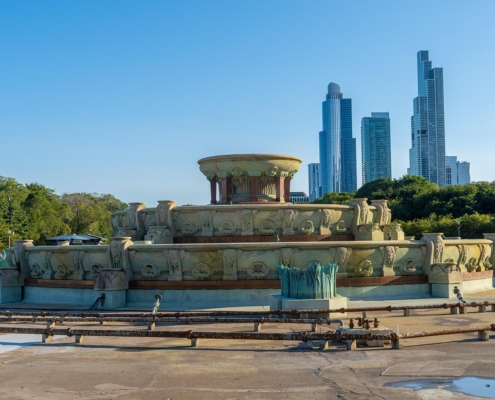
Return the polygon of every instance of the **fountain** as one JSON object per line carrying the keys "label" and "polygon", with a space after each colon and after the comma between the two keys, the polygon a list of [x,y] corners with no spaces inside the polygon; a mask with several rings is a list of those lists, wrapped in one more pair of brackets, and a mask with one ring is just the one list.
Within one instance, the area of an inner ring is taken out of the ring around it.
{"label": "fountain", "polygon": [[[399,224],[391,223],[391,214],[385,200],[352,199],[349,205],[323,204],[293,204],[289,202],[291,180],[300,167],[302,160],[294,156],[270,154],[238,154],[203,158],[198,161],[199,168],[208,181],[212,204],[197,206],[179,206],[172,200],[160,200],[155,208],[140,202],[130,203],[129,208],[114,212],[110,219],[115,234],[103,245],[36,246],[29,240],[18,241],[7,250],[7,262],[0,263],[0,303],[20,301],[90,305],[105,293],[105,309],[122,307],[126,305],[149,305],[158,292],[164,305],[185,308],[246,305],[267,305],[271,302],[274,308],[307,309],[344,308],[347,297],[358,299],[398,296],[423,296],[456,297],[451,288],[457,286],[465,297],[471,292],[492,288],[495,234],[485,234],[485,240],[445,239],[441,233],[424,233],[422,240],[406,240]],[[297,283],[297,289],[286,282],[284,276]],[[444,268],[446,262],[452,267]]]}

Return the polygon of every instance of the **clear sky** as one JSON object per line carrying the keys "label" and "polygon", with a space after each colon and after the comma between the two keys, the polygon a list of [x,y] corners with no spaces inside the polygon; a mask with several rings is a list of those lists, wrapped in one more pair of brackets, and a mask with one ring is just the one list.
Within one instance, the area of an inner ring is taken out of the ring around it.
{"label": "clear sky", "polygon": [[360,161],[360,120],[372,112],[390,111],[392,134],[392,172],[395,179],[407,173],[413,98],[417,96],[416,51],[429,50],[434,67],[444,67],[446,153],[471,163],[471,180],[495,181],[495,133],[493,128],[495,81],[495,0],[459,1],[450,0],[406,1],[293,1],[289,0],[203,1],[0,0],[0,133],[2,149],[0,175],[12,177],[22,183],[38,182],[60,193],[79,192],[111,193],[125,202],[142,201],[153,207],[159,199],[174,199],[180,204],[205,204],[209,202],[209,184],[200,172],[196,160],[207,156],[238,153],[279,153],[300,156],[304,163],[292,183],[292,190],[307,191],[307,163],[318,162],[318,133],[321,129],[321,106],[329,81],[339,83],[345,96],[353,99],[353,134],[358,140],[357,154]]}

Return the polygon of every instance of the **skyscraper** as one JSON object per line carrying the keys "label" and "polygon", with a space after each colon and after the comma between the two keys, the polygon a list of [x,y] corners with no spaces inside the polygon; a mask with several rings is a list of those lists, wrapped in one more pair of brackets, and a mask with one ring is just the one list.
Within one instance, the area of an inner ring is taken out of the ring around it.
{"label": "skyscraper", "polygon": [[445,156],[446,172],[446,185],[460,185],[470,183],[470,163],[465,161],[461,162],[457,161],[457,156]]}
{"label": "skyscraper", "polygon": [[362,120],[361,130],[362,150],[362,165],[363,169],[362,180],[363,184],[379,178],[392,178],[391,167],[391,152],[390,129],[390,121],[388,112],[381,112],[379,113],[371,113],[371,117],[364,117]]}
{"label": "skyscraper", "polygon": [[417,52],[418,84],[418,96],[413,101],[414,114],[411,118],[411,130],[412,146],[409,152],[410,162],[408,174],[423,176],[431,182],[436,183],[441,187],[445,186],[445,135],[444,112],[443,68],[432,68],[432,63],[429,59],[428,51]]}
{"label": "skyscraper", "polygon": [[322,119],[323,129],[319,134],[320,168],[320,178],[321,194],[323,195],[328,192],[334,192],[351,191],[356,190],[357,186],[356,157],[356,149],[355,140],[352,136],[352,103],[351,99],[344,99],[340,86],[331,82],[328,86],[328,92],[326,96],[326,100],[322,103]]}
{"label": "skyscraper", "polygon": [[312,163],[308,165],[308,172],[309,194],[309,201],[312,201],[322,196],[320,192],[319,165],[318,163]]}

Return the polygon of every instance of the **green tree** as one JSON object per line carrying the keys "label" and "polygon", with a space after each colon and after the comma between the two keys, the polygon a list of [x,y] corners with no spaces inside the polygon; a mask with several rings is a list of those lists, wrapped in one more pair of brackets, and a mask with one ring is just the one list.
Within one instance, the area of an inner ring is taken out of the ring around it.
{"label": "green tree", "polygon": [[333,192],[326,192],[323,198],[319,198],[314,200],[311,204],[348,204],[351,200],[351,199],[355,197],[355,192],[347,193],[349,192],[343,192],[339,193]]}

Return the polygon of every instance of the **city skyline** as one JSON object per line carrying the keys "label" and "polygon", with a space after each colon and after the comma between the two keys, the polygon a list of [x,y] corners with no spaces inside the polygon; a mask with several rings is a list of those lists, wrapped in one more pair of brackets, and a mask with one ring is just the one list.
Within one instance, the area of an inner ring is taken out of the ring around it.
{"label": "city skyline", "polygon": [[[388,110],[393,120],[392,153],[392,176],[397,179],[406,173],[411,136],[411,101],[417,94],[415,53],[427,48],[436,64],[445,68],[446,153],[471,162],[471,179],[495,181],[491,168],[493,93],[495,89],[492,67],[495,57],[489,50],[495,30],[490,18],[495,11],[494,1],[479,0],[475,8],[468,3],[418,0],[413,4],[384,1],[382,8],[365,1],[333,3],[318,0],[303,4],[294,1],[250,2],[165,2],[149,0],[146,7],[136,2],[70,2],[51,0],[47,2],[1,2],[0,7],[0,27],[3,61],[0,77],[0,130],[2,134],[2,175],[15,178],[20,183],[39,182],[59,194],[78,192],[110,193],[125,202],[144,201],[151,207],[160,199],[173,197],[178,203],[206,204],[210,199],[196,188],[206,185],[195,161],[212,155],[239,153],[283,153],[303,158],[303,168],[292,181],[293,190],[308,191],[307,163],[318,162],[318,142],[315,135],[321,130],[321,93],[331,80],[340,84],[352,104],[354,134],[357,138],[361,119],[374,110]],[[345,40],[329,41],[327,25],[331,17],[333,32],[345,32]],[[361,154],[359,139],[355,153]],[[356,171],[361,184],[361,168]]]}

